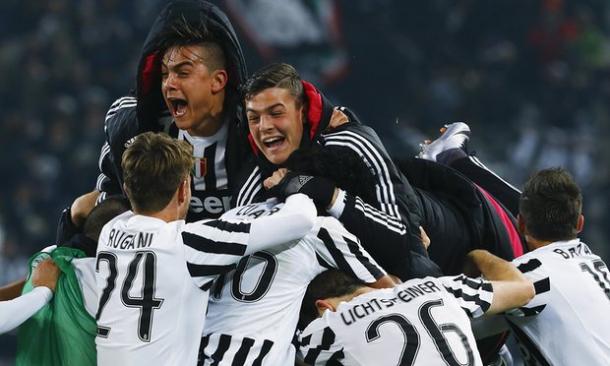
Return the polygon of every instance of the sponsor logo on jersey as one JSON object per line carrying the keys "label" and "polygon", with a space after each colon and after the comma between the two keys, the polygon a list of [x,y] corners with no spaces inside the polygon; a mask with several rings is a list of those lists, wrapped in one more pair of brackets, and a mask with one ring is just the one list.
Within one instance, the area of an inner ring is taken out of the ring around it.
{"label": "sponsor logo on jersey", "polygon": [[189,221],[191,221],[190,216],[191,214],[195,214],[195,216],[203,218],[216,218],[226,211],[230,210],[231,200],[231,196],[227,190],[213,192],[216,194],[201,194],[193,195],[191,198],[189,210]]}

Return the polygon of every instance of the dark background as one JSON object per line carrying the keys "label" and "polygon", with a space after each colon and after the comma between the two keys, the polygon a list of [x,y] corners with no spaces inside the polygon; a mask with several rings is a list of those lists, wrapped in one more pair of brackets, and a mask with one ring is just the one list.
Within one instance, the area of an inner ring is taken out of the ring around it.
{"label": "dark background", "polygon": [[[228,0],[216,1],[228,14],[240,34],[250,72],[271,61],[292,62],[305,78],[317,84],[335,102],[351,107],[365,122],[377,129],[389,150],[397,157],[416,155],[418,142],[438,135],[438,128],[449,121],[468,121],[473,131],[472,146],[482,160],[518,187],[535,169],[561,165],[569,169],[582,187],[585,198],[586,229],[582,238],[608,260],[610,177],[610,2],[603,0],[452,0],[405,1],[401,0],[281,0]],[[140,48],[149,27],[165,1],[141,0],[61,0],[37,1],[3,0],[0,5],[0,194],[0,285],[24,276],[28,256],[52,243],[58,215],[75,197],[93,189],[97,178],[97,159],[103,139],[103,119],[112,101],[132,88]],[[0,337],[0,366],[13,364],[14,335]]]}

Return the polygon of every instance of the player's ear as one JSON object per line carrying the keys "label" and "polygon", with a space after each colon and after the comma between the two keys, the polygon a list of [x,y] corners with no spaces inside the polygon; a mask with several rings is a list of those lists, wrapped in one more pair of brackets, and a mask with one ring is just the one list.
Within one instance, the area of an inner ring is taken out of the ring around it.
{"label": "player's ear", "polygon": [[225,87],[228,81],[228,75],[226,70],[222,69],[217,69],[219,70],[215,70],[212,74],[212,79],[211,88],[213,93],[217,93],[223,90]]}
{"label": "player's ear", "polygon": [[190,184],[190,176],[186,177],[181,183],[178,188],[178,203],[181,204],[185,202],[190,200],[189,194]]}
{"label": "player's ear", "polygon": [[579,233],[583,230],[585,222],[585,220],[584,215],[580,214],[576,226],[577,233]]}
{"label": "player's ear", "polygon": [[525,235],[526,233],[525,234],[526,227],[525,222],[523,218],[519,213],[517,216],[517,227],[520,233],[520,234]]}
{"label": "player's ear", "polygon": [[315,305],[319,315],[321,316],[326,310],[329,310],[334,312],[336,310],[334,304],[330,301],[326,299],[320,299],[315,301]]}

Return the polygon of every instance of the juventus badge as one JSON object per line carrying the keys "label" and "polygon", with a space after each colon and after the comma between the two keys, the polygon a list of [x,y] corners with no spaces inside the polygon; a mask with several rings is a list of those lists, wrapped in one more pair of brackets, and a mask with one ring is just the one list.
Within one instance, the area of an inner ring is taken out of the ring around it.
{"label": "juventus badge", "polygon": [[205,176],[207,172],[207,159],[208,158],[205,157],[201,158],[195,158],[194,175],[195,177],[200,178],[205,177]]}

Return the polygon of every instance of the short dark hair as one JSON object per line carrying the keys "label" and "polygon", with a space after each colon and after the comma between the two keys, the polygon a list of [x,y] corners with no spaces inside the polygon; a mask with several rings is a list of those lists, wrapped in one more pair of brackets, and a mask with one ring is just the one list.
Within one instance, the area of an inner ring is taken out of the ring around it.
{"label": "short dark hair", "polygon": [[519,202],[519,213],[523,218],[528,233],[538,240],[557,241],[575,239],[578,233],[577,224],[582,211],[582,195],[580,189],[569,173],[561,168],[551,168],[542,170],[534,174],[526,183]]}
{"label": "short dark hair", "polygon": [[242,94],[247,101],[257,94],[266,89],[275,87],[289,90],[290,94],[296,98],[297,106],[299,107],[305,104],[305,96],[302,81],[299,75],[294,67],[285,63],[275,63],[264,67],[255,72],[244,84],[242,88]]}
{"label": "short dark hair", "polygon": [[122,196],[113,196],[106,199],[94,207],[87,217],[83,226],[83,234],[94,241],[97,242],[103,226],[115,217],[131,209],[128,199]]}
{"label": "short dark hair", "polygon": [[201,55],[202,62],[212,71],[219,69],[224,69],[226,66],[226,58],[222,47],[216,36],[209,30],[206,24],[202,21],[192,24],[183,16],[179,17],[171,26],[161,34],[159,49],[162,55],[169,49],[173,47],[183,47],[197,45],[202,47],[205,55]]}
{"label": "short dark hair", "polygon": [[299,328],[303,329],[312,321],[318,318],[318,312],[314,302],[317,300],[344,296],[352,293],[362,287],[367,286],[362,282],[341,271],[334,269],[330,269],[319,274],[312,280],[308,286],[302,302],[300,313]]}
{"label": "short dark hair", "polygon": [[172,198],[182,181],[187,178],[193,167],[194,162],[192,146],[185,141],[174,139],[163,133],[146,132],[137,136],[124,153],[122,159],[122,166],[126,192],[133,208],[140,213],[148,213],[157,212],[165,208]]}

